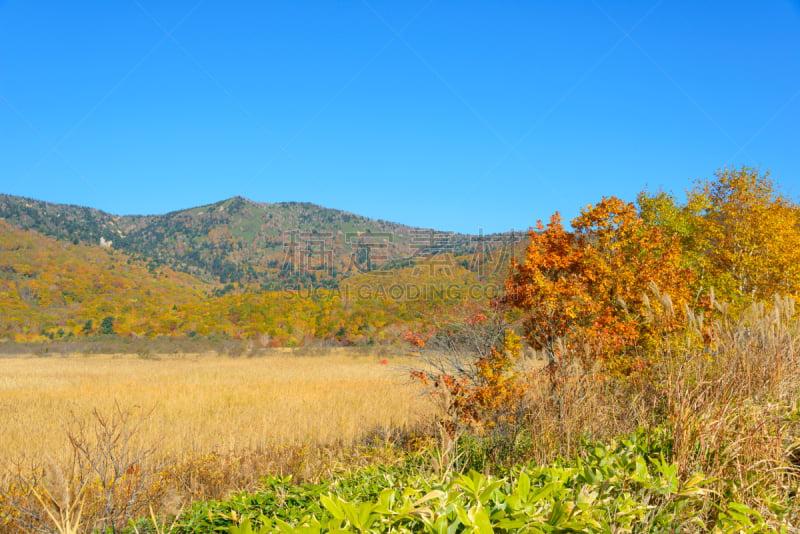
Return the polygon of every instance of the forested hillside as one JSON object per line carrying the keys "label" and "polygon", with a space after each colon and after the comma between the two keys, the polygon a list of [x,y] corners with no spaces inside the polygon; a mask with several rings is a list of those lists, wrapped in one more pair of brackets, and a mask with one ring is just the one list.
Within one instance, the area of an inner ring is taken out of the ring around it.
{"label": "forested hillside", "polygon": [[378,271],[368,271],[343,279],[337,286],[326,288],[312,283],[292,289],[265,289],[262,284],[212,283],[142,256],[128,254],[114,248],[60,241],[31,230],[21,230],[0,219],[0,335],[5,340],[28,341],[62,340],[107,335],[134,337],[170,336],[175,337],[214,336],[253,340],[264,346],[294,346],[316,342],[344,345],[398,342],[408,329],[436,313],[445,313],[467,300],[484,300],[500,294],[511,249],[498,246],[476,255],[439,255],[393,262]]}
{"label": "forested hillside", "polygon": [[306,285],[335,287],[344,277],[390,266],[395,262],[445,253],[462,254],[474,251],[479,244],[476,237],[411,227],[365,217],[308,203],[287,202],[274,204],[257,203],[241,197],[236,197],[209,205],[159,215],[139,216],[117,216],[89,208],[51,203],[0,194],[0,217],[12,225],[76,244],[99,245],[102,240],[113,248],[144,259],[153,267],[166,266],[195,275],[208,282],[257,284],[268,290]]}

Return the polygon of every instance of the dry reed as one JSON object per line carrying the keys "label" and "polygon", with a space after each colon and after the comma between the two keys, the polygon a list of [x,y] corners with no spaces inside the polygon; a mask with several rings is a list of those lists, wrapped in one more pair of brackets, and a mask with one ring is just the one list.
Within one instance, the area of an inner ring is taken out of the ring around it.
{"label": "dry reed", "polygon": [[[282,354],[253,358],[233,358],[199,354],[134,356],[106,355],[51,357],[17,357],[0,359],[0,457],[5,475],[1,489],[42,516],[31,520],[47,522],[48,510],[31,491],[56,493],[57,488],[42,474],[75,462],[76,451],[88,468],[73,477],[89,503],[82,511],[86,524],[102,524],[99,495],[106,494],[110,503],[135,474],[140,499],[147,499],[161,513],[170,512],[194,499],[222,498],[231,491],[251,489],[267,474],[293,475],[300,479],[315,479],[349,466],[362,465],[383,452],[366,452],[358,445],[366,434],[388,440],[417,424],[429,408],[417,385],[410,383],[405,372],[409,361],[400,357],[356,356],[341,352],[319,356]],[[136,453],[128,464],[110,465],[108,459],[118,453],[114,436],[98,434],[113,415],[130,419],[120,428],[135,431],[126,446]],[[110,473],[108,483],[91,468],[96,464]],[[94,488],[85,482],[86,476],[108,487]],[[74,516],[63,519],[70,530],[75,530]],[[48,496],[47,502],[61,502]]]}

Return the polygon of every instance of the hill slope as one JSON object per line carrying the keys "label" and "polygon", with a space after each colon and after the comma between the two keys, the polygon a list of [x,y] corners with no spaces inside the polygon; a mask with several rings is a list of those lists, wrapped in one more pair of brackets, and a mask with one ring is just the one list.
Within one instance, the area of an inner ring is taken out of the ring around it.
{"label": "hill slope", "polygon": [[409,327],[434,313],[445,313],[469,299],[491,297],[499,283],[466,268],[467,260],[459,257],[445,263],[440,256],[425,262],[345,278],[338,289],[307,288],[300,291],[249,291],[239,288],[226,294],[217,291],[218,285],[206,283],[191,275],[136,258],[117,250],[60,241],[31,230],[20,229],[0,220],[0,340],[33,341],[59,340],[110,333],[134,337],[171,337],[222,336],[226,338],[249,339],[273,346],[293,346],[310,342],[322,342],[342,345],[396,342]]}
{"label": "hill slope", "polygon": [[0,336],[25,339],[52,331],[60,332],[58,336],[96,333],[102,319],[108,316],[116,317],[116,332],[131,332],[143,329],[156,318],[164,315],[166,310],[202,299],[212,287],[188,275],[165,268],[155,269],[118,251],[58,241],[35,232],[18,229],[0,219]]}
{"label": "hill slope", "polygon": [[112,244],[113,248],[147,259],[153,267],[163,265],[195,275],[209,282],[257,284],[266,289],[295,287],[301,283],[334,288],[342,278],[382,268],[398,261],[444,253],[465,254],[476,248],[474,237],[411,227],[365,217],[308,203],[259,203],[236,197],[212,204],[161,215],[141,216],[117,216],[90,208],[46,202],[8,195],[0,195],[0,217],[16,227],[34,230],[57,239],[98,246],[101,239]]}
{"label": "hill slope", "polygon": [[99,325],[106,319],[113,322],[113,333],[134,336],[212,336],[257,339],[277,345],[293,345],[315,340],[339,344],[384,343],[399,339],[407,325],[468,300],[486,300],[500,293],[510,257],[519,254],[520,236],[466,236],[421,229],[371,219],[306,203],[259,204],[239,197],[201,207],[153,216],[115,216],[92,208],[55,204],[0,194],[0,339],[37,340],[96,335],[106,330]]}

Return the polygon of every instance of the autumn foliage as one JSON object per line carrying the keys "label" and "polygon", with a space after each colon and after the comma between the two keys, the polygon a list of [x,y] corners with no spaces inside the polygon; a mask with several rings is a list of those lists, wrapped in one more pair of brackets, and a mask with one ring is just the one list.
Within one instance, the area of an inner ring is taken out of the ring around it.
{"label": "autumn foliage", "polygon": [[572,222],[575,232],[569,232],[564,229],[557,213],[545,228],[540,221],[536,230],[530,232],[530,242],[523,262],[514,262],[506,287],[506,302],[524,312],[524,335],[532,347],[545,353],[551,367],[573,355],[602,358],[612,372],[628,373],[644,364],[642,350],[651,334],[651,324],[644,309],[648,303],[647,294],[653,284],[671,296],[675,305],[680,307],[690,299],[688,282],[694,275],[681,265],[681,250],[679,241],[662,229],[646,224],[632,204],[611,196],[583,210]]}
{"label": "autumn foliage", "polygon": [[662,192],[651,195],[642,192],[639,197],[641,214],[648,224],[662,229],[678,237],[682,244],[684,262],[696,275],[694,282],[694,291],[707,290],[712,287],[726,299],[744,304],[749,300],[770,299],[775,293],[797,295],[800,288],[800,211],[795,202],[781,193],[772,181],[768,172],[762,175],[755,169],[744,167],[740,169],[722,169],[717,172],[715,180],[699,182],[687,195],[687,202],[681,206],[673,196]]}
{"label": "autumn foliage", "polygon": [[464,430],[481,433],[492,431],[516,422],[521,401],[524,395],[524,387],[516,367],[521,351],[521,342],[505,318],[505,310],[499,307],[499,303],[495,303],[487,310],[468,310],[460,320],[441,325],[437,330],[420,333],[407,333],[406,340],[417,347],[427,365],[425,369],[416,369],[410,374],[413,378],[431,387],[431,393],[439,400],[445,428],[451,435]]}
{"label": "autumn foliage", "polygon": [[523,259],[514,262],[506,286],[506,302],[523,313],[524,334],[530,346],[545,353],[552,368],[566,358],[601,361],[607,373],[627,375],[652,364],[653,349],[681,320],[687,305],[704,307],[712,313],[712,292],[719,298],[742,305],[777,294],[799,294],[800,279],[800,208],[777,190],[767,174],[745,167],[717,171],[715,180],[702,182],[689,192],[683,206],[670,194],[639,194],[638,206],[611,196],[585,208],[572,222],[573,231],[565,230],[557,213],[545,227],[541,222],[530,233],[530,243]]}
{"label": "autumn foliage", "polygon": [[[509,317],[514,316],[528,345],[544,356],[553,399],[564,395],[566,368],[576,364],[600,380],[651,381],[656,368],[665,364],[671,342],[686,333],[687,321],[697,321],[696,341],[714,350],[713,320],[736,308],[720,309],[715,303],[725,300],[742,307],[753,301],[779,294],[797,295],[800,290],[800,208],[779,192],[767,175],[745,167],[718,171],[715,180],[700,183],[688,193],[685,205],[666,193],[640,194],[637,205],[612,196],[586,207],[571,222],[571,229],[565,228],[558,213],[529,232],[530,241],[523,257],[512,261],[501,304]],[[524,377],[515,364],[520,349],[505,347],[503,343],[514,343],[511,330],[489,343],[472,343],[466,365],[462,357],[455,366],[435,365],[435,373],[419,371],[413,376],[448,394],[450,412],[473,424],[479,422],[483,427],[516,418],[523,409]],[[438,331],[408,332],[405,339],[430,355],[431,341],[461,339],[463,331],[485,332],[483,321],[468,316],[455,331],[451,325]]]}
{"label": "autumn foliage", "polygon": [[[314,342],[338,345],[386,344],[398,341],[405,330],[418,322],[423,313],[445,313],[469,294],[465,291],[446,291],[450,286],[478,288],[477,275],[456,264],[448,278],[441,274],[412,278],[414,266],[397,269],[392,276],[364,276],[344,282],[338,289],[310,288],[306,291],[272,290],[235,284],[221,287],[164,266],[158,266],[116,250],[59,241],[30,230],[21,230],[0,219],[0,340],[42,343],[112,335],[127,338],[197,338],[212,337],[248,341],[260,347],[293,347]],[[397,297],[388,290],[393,287],[428,288],[423,298]]]}

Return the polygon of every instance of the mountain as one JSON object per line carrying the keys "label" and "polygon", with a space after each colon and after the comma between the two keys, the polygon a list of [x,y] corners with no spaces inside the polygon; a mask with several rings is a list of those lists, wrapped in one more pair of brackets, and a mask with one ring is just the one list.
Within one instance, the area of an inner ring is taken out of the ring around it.
{"label": "mountain", "polygon": [[147,262],[151,269],[165,266],[194,275],[207,282],[225,284],[235,283],[267,289],[276,289],[309,285],[317,287],[335,287],[346,277],[398,266],[434,256],[448,255],[468,255],[481,249],[481,241],[474,236],[417,228],[365,217],[308,203],[287,202],[271,204],[254,202],[239,196],[212,204],[160,215],[138,216],[120,216],[85,207],[51,203],[10,195],[0,195],[0,217],[16,227],[77,244],[109,246]]}
{"label": "mountain", "polygon": [[313,341],[337,344],[397,343],[413,325],[426,323],[426,317],[450,313],[470,301],[486,301],[500,294],[511,256],[520,254],[523,241],[519,235],[468,236],[409,227],[304,203],[262,204],[238,197],[205,206],[154,216],[118,216],[85,207],[56,204],[0,194],[0,340],[38,342],[113,333],[124,337],[210,337],[258,340],[271,346],[293,346]]}

